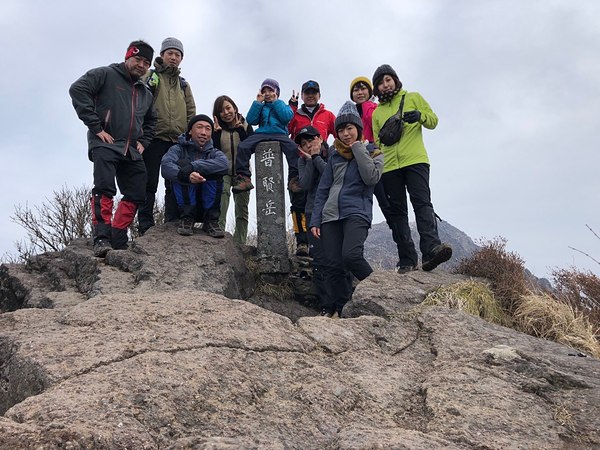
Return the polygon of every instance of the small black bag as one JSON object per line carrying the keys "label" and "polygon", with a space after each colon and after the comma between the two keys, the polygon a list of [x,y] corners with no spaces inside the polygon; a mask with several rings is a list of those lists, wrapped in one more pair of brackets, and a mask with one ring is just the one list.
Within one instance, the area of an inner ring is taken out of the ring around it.
{"label": "small black bag", "polygon": [[388,118],[382,128],[380,129],[378,137],[383,145],[390,146],[398,142],[401,138],[404,126],[404,122],[402,118],[403,108],[404,103],[405,95],[403,95],[401,100],[399,109],[397,113]]}

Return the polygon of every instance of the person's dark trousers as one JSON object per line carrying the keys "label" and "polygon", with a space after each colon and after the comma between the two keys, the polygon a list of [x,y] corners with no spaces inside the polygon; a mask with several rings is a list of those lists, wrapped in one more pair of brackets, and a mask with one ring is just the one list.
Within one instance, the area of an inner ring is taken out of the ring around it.
{"label": "person's dark trousers", "polygon": [[214,179],[210,179],[202,183],[185,185],[176,182],[172,182],[173,195],[176,200],[181,218],[192,218],[197,222],[201,222],[204,224],[218,222],[220,214],[220,203],[223,186],[222,177]]}
{"label": "person's dark trousers", "polygon": [[144,234],[148,229],[155,225],[154,216],[154,208],[160,173],[161,160],[164,155],[173,144],[173,142],[154,139],[142,155],[147,172],[146,195],[144,204],[139,208],[138,215],[138,224],[140,234]]}
{"label": "person's dark trousers", "polygon": [[178,221],[180,218],[179,211],[177,203],[172,187],[172,182],[168,180],[165,180],[165,222],[169,222]]}
{"label": "person's dark trousers", "polygon": [[[332,312],[335,311],[335,306],[334,299],[330,297],[327,287],[327,275],[328,263],[322,245],[322,240],[314,237],[309,231],[307,237],[310,249],[310,253],[313,259],[312,264],[313,281],[317,298],[319,302],[321,309]],[[310,223],[310,214],[306,214],[307,223]]]}
{"label": "person's dark trousers", "polygon": [[[138,205],[142,204],[145,198],[146,170],[143,160],[132,160],[128,155],[123,155],[107,148],[97,146],[92,151],[94,185],[92,191],[92,215],[94,244],[100,239],[109,240],[114,249],[126,248],[127,242],[127,230],[133,221]],[[112,212],[113,198],[117,192],[117,185],[123,196],[112,219]]]}
{"label": "person's dark trousers", "polygon": [[375,186],[374,190],[374,194],[388,226],[391,229],[393,241],[398,245],[402,241],[400,232],[398,226],[394,226],[393,222],[389,219],[392,215],[392,210],[385,191],[383,180],[380,179],[378,183]]}
{"label": "person's dark trousers", "polygon": [[406,191],[408,192],[413,209],[420,238],[420,248],[424,261],[428,258],[435,246],[441,243],[438,234],[436,218],[431,200],[429,184],[429,177],[430,169],[428,164],[421,163],[384,173],[382,177],[386,194],[391,207],[390,219],[393,227],[396,227],[400,243],[398,243],[399,266],[417,266],[418,259],[414,244],[411,237],[408,222],[408,209]]}
{"label": "person's dark trousers", "polygon": [[273,134],[255,133],[247,138],[238,145],[238,150],[236,158],[236,173],[249,177],[251,176],[250,167],[250,159],[255,150],[257,144],[264,141],[275,141],[279,143],[288,163],[288,180],[295,176],[298,176],[297,164],[298,156],[298,150],[297,146],[290,138],[285,135],[279,134]]}
{"label": "person's dark trousers", "polygon": [[327,287],[329,294],[334,300],[335,309],[340,313],[345,303],[350,299],[352,292],[352,278],[348,274],[354,275],[358,280],[362,280],[369,276],[373,271],[371,267],[364,257],[364,243],[367,237],[370,223],[362,217],[356,216],[351,216],[345,219],[322,224],[321,229],[322,244],[328,267],[326,278]]}

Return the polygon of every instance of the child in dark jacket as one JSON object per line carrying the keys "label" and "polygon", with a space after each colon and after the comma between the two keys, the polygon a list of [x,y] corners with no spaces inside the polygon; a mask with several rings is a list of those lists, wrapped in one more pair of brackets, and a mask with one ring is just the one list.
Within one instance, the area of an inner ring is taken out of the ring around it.
{"label": "child in dark jacket", "polygon": [[[300,157],[298,161],[299,183],[306,195],[305,209],[306,223],[310,223],[314,201],[321,177],[327,166],[328,152],[328,147],[324,146],[320,133],[315,127],[309,125],[298,130],[295,140],[299,147]],[[314,237],[311,233],[307,233],[308,241],[312,258],[312,277],[316,295],[322,309],[322,314],[326,315],[331,304],[326,284],[327,260],[321,240]]]}
{"label": "child in dark jacket", "polygon": [[164,178],[172,183],[173,194],[177,202],[181,221],[177,231],[179,235],[192,236],[195,221],[202,222],[204,231],[212,237],[219,238],[224,237],[224,233],[219,224],[221,194],[223,185],[223,175],[227,174],[228,166],[227,159],[223,152],[213,147],[211,138],[214,126],[212,121],[208,116],[201,114],[193,117],[188,124],[187,133],[180,135],[178,144],[172,146],[162,158],[161,171]]}
{"label": "child in dark jacket", "polygon": [[372,268],[364,257],[364,244],[372,221],[373,191],[382,174],[383,166],[383,154],[367,142],[361,141],[363,125],[355,105],[351,102],[346,102],[340,110],[335,122],[337,138],[334,143],[334,152],[329,156],[329,160],[318,187],[310,224],[311,232],[315,238],[322,239],[323,250],[328,260],[327,278],[326,283],[329,290],[330,305],[324,305],[322,314],[331,317],[341,314],[344,305],[350,299],[352,291],[352,282],[347,272],[362,280],[372,273]]}

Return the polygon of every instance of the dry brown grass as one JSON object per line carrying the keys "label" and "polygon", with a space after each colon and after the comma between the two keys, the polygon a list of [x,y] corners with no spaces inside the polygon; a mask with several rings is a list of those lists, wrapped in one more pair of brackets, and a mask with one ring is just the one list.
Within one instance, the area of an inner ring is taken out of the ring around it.
{"label": "dry brown grass", "polygon": [[500,304],[495,298],[493,293],[487,285],[481,282],[472,280],[467,280],[455,284],[443,286],[439,289],[429,294],[424,300],[423,305],[428,306],[442,306],[463,311],[486,320],[486,321],[503,325],[510,325],[510,320],[504,312]]}
{"label": "dry brown grass", "polygon": [[535,336],[555,341],[596,357],[600,359],[600,344],[596,338],[596,331],[585,315],[575,309],[569,304],[559,301],[547,294],[531,294],[524,296],[514,316],[518,328],[525,333]]}
{"label": "dry brown grass", "polygon": [[294,299],[294,292],[293,287],[289,281],[287,280],[277,284],[266,282],[260,278],[257,284],[256,294],[263,295],[270,298],[275,299],[281,302],[285,301],[289,301]]}
{"label": "dry brown grass", "polygon": [[503,309],[511,316],[519,305],[521,297],[532,289],[525,272],[524,262],[518,254],[506,250],[506,239],[498,237],[491,240],[480,243],[481,248],[470,257],[462,260],[454,271],[470,276],[486,278],[490,283],[496,298],[501,304]]}
{"label": "dry brown grass", "polygon": [[523,261],[518,254],[506,251],[506,240],[500,237],[481,243],[481,249],[470,257],[460,262],[456,272],[489,280],[491,289],[507,318],[505,324],[511,323],[517,329],[531,335],[555,341],[600,358],[600,344],[598,340],[600,325],[600,279],[591,272],[582,272],[576,269],[560,269],[553,272],[555,287],[555,293],[535,293],[527,277]]}
{"label": "dry brown grass", "polygon": [[[600,328],[600,278],[590,271],[582,271],[576,268],[568,269],[557,269],[553,271],[553,277],[556,296],[561,300],[568,304],[577,311],[586,315],[598,331]],[[600,337],[597,333],[596,338]]]}

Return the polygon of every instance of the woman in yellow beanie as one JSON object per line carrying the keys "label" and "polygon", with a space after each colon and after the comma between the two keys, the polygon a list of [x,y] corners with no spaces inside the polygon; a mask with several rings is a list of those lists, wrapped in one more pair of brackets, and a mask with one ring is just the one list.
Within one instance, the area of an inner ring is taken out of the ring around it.
{"label": "woman in yellow beanie", "polygon": [[363,138],[374,144],[375,141],[373,133],[372,120],[373,111],[377,108],[377,104],[373,102],[373,88],[371,82],[368,78],[360,76],[354,79],[350,84],[350,98],[356,105],[358,112],[361,117],[363,125]]}

